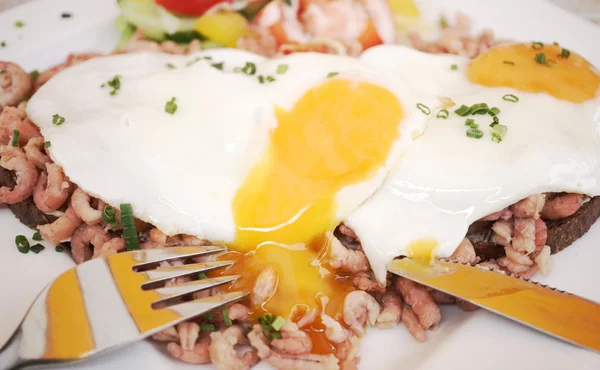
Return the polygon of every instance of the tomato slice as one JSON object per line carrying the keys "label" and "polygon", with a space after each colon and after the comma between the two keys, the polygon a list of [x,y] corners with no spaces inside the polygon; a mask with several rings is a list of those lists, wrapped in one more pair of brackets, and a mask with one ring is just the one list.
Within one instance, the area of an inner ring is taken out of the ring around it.
{"label": "tomato slice", "polygon": [[218,4],[226,2],[231,2],[234,0],[155,0],[156,3],[171,12],[183,15],[190,16],[199,16],[205,13],[209,9]]}

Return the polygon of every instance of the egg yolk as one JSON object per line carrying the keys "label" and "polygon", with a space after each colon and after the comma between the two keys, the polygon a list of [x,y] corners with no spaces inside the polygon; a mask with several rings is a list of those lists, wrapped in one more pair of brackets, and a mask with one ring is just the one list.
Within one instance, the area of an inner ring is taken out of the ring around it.
{"label": "egg yolk", "polygon": [[[223,257],[237,262],[224,273],[242,275],[232,288],[252,291],[258,274],[269,265],[277,274],[277,291],[267,302],[250,308],[255,319],[267,312],[277,314],[287,319],[300,312],[306,312],[311,309],[324,309],[330,316],[340,318],[345,295],[353,289],[349,277],[338,274],[328,267],[326,252],[330,234],[340,221],[336,215],[336,196],[342,188],[368,179],[385,164],[393,144],[399,135],[398,128],[403,116],[402,108],[396,96],[386,89],[370,83],[336,79],[331,79],[306,92],[290,110],[274,107],[278,125],[271,133],[269,145],[261,159],[251,170],[235,196],[232,204],[234,219],[238,228],[235,241],[229,248],[232,252]],[[323,333],[318,320],[308,330]],[[315,336],[315,342],[324,342]],[[321,302],[328,302],[324,308]]]}
{"label": "egg yolk", "polygon": [[576,103],[584,102],[597,96],[600,84],[600,74],[591,64],[578,54],[566,50],[555,44],[546,45],[541,43],[526,43],[522,44],[512,44],[494,47],[485,52],[472,61],[467,73],[469,80],[477,84],[492,87],[509,87],[523,92],[546,93],[556,98]]}

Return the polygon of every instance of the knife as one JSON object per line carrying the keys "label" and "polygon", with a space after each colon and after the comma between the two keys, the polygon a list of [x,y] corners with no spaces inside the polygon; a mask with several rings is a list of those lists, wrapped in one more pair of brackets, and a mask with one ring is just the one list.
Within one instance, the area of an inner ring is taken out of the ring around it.
{"label": "knife", "polygon": [[540,284],[507,275],[481,267],[440,260],[431,265],[420,263],[409,258],[395,260],[388,264],[387,270],[392,273],[459,298],[552,336],[585,348],[600,352],[600,304],[584,298]]}

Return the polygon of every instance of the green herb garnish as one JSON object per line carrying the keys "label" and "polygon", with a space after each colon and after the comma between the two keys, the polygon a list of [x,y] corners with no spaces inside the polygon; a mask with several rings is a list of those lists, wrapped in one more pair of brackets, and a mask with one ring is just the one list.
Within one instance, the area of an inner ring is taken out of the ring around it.
{"label": "green herb garnish", "polygon": [[100,86],[103,88],[107,86],[111,88],[113,89],[110,93],[111,97],[117,94],[121,87],[120,75],[116,75],[110,80],[105,83],[104,83]]}
{"label": "green herb garnish", "polygon": [[14,147],[20,146],[19,145],[19,143],[20,131],[15,129],[14,131],[13,129],[13,133],[11,145]]}
{"label": "green herb garnish", "polygon": [[16,21],[14,25],[16,26],[14,27],[21,28],[24,26],[24,22],[23,22],[19,20],[20,21]]}
{"label": "green herb garnish", "polygon": [[139,243],[138,236],[135,224],[132,205],[127,203],[120,205],[121,215],[121,219],[123,226],[123,235],[126,245],[127,251],[139,250]]}
{"label": "green herb garnish", "polygon": [[53,125],[58,126],[62,125],[65,121],[65,118],[57,114],[54,114],[53,117],[52,121]]}
{"label": "green herb garnish", "polygon": [[437,113],[436,118],[447,119],[449,115],[449,111],[446,109],[442,109]]}
{"label": "green herb garnish", "polygon": [[483,132],[477,128],[475,127],[470,127],[466,132],[466,136],[472,138],[479,139],[483,136]]}
{"label": "green herb garnish", "polygon": [[250,62],[246,62],[244,67],[241,70],[241,72],[247,75],[254,75],[256,72],[256,66],[254,63]]}
{"label": "green herb garnish", "polygon": [[277,74],[282,74],[286,73],[288,69],[288,65],[286,64],[280,64],[279,66],[278,64],[277,71],[276,69]]}
{"label": "green herb garnish", "polygon": [[51,142],[49,141],[45,141],[44,144],[46,148],[52,147],[51,146]]}
{"label": "green herb garnish", "polygon": [[329,74],[328,72],[327,78],[331,78],[336,76],[340,73],[338,72],[330,72]]}
{"label": "green herb garnish", "polygon": [[457,70],[458,70],[458,65],[454,64],[452,64],[450,68],[450,69],[454,71]]}
{"label": "green herb garnish", "polygon": [[45,249],[45,248],[42,244],[38,243],[35,244],[30,247],[30,249],[31,251],[36,254],[40,253],[41,251]]}
{"label": "green herb garnish", "polygon": [[232,326],[232,324],[233,324],[228,312],[228,307],[225,307],[223,310],[223,314],[224,322],[225,326]]}
{"label": "green herb garnish", "polygon": [[171,97],[173,98],[165,104],[165,112],[166,112],[172,115],[176,112],[178,107],[176,103],[175,102],[176,98],[175,97]]}
{"label": "green herb garnish", "polygon": [[511,102],[518,102],[519,100],[520,99],[516,96],[512,94],[507,94],[502,97],[503,100]]}
{"label": "green herb garnish", "polygon": [[102,219],[105,223],[110,225],[112,228],[116,228],[118,225],[118,221],[115,208],[109,205],[105,205],[102,212]]}
{"label": "green herb garnish", "polygon": [[28,253],[30,249],[30,245],[28,240],[27,239],[24,235],[17,235],[15,238],[15,242],[16,246],[19,251],[20,252],[24,254]]}
{"label": "green herb garnish", "polygon": [[38,70],[32,70],[34,71],[30,72],[30,75],[33,80],[35,80],[39,77],[39,73],[40,74]]}
{"label": "green herb garnish", "polygon": [[431,112],[430,108],[425,105],[421,103],[417,103],[416,106],[418,109],[426,115],[429,115]]}

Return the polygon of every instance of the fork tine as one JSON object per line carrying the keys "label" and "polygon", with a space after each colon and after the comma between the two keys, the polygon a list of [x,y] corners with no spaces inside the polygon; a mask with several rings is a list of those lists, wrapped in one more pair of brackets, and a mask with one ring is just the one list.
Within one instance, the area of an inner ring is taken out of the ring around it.
{"label": "fork tine", "polygon": [[171,320],[161,325],[142,332],[146,335],[150,335],[165,329],[169,327],[174,326],[182,322],[211,311],[217,308],[222,307],[240,300],[250,293],[237,291],[220,295],[212,296],[178,304],[155,310],[159,315],[163,312],[167,311],[176,312],[178,318],[175,320]]}
{"label": "fork tine", "polygon": [[135,260],[142,262],[133,266],[134,270],[138,270],[161,262],[176,259],[183,259],[203,256],[225,251],[227,249],[222,246],[203,246],[199,247],[191,246],[185,247],[175,247],[154,249],[140,250],[135,252]]}
{"label": "fork tine", "polygon": [[145,271],[140,273],[145,275],[149,280],[142,285],[142,289],[147,289],[148,285],[159,283],[175,278],[185,276],[192,275],[204,272],[208,272],[220,268],[232,265],[235,261],[216,261],[212,262],[208,262],[184,265],[176,267],[171,267]]}
{"label": "fork tine", "polygon": [[241,276],[237,275],[233,275],[227,276],[192,281],[191,282],[178,284],[170,287],[164,287],[153,290],[161,296],[161,300],[153,303],[153,304],[157,304],[169,299],[180,297],[188,294],[208,289],[226,284],[236,280]]}

